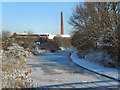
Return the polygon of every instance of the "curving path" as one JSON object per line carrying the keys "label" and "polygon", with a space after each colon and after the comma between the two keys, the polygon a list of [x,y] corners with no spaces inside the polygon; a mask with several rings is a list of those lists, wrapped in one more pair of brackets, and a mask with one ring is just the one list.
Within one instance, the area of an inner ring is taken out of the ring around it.
{"label": "curving path", "polygon": [[109,78],[102,76],[87,70],[83,68],[78,66],[72,62],[70,60],[68,54],[73,51],[69,50],[65,50],[63,51],[59,51],[55,53],[52,53],[44,54],[32,57],[31,59],[26,62],[26,65],[30,66],[32,70],[32,74],[28,76],[31,77],[33,79],[34,87],[45,88],[45,87],[48,88],[112,88],[117,88],[118,86],[118,82]]}

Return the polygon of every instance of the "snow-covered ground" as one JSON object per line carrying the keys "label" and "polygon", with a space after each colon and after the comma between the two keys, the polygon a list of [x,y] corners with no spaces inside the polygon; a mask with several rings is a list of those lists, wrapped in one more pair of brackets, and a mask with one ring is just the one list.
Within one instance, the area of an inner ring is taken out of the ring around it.
{"label": "snow-covered ground", "polygon": [[73,61],[75,63],[78,65],[93,71],[107,76],[110,77],[114,78],[118,80],[120,80],[120,78],[118,78],[118,70],[114,68],[110,68],[104,67],[96,63],[92,62],[82,59],[78,58],[78,54],[77,56],[78,51],[75,51],[75,53],[74,51],[70,57]]}
{"label": "snow-covered ground", "polygon": [[99,75],[93,72],[87,70],[78,66],[69,60],[69,54],[73,51],[69,50],[62,50],[64,51],[59,51],[54,53],[50,53],[38,55],[31,58],[30,60],[26,61],[26,65],[30,67],[31,67],[32,73],[27,77],[32,78],[34,86],[40,88],[45,87],[68,88],[87,88],[91,87],[94,88],[95,87],[99,88],[103,88],[103,86],[107,88],[108,87],[118,87],[118,82],[109,78]]}

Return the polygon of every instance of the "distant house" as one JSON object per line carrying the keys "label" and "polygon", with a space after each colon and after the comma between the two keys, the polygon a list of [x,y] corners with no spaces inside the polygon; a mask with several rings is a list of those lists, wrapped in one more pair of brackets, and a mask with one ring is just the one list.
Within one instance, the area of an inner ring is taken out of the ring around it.
{"label": "distant house", "polygon": [[47,40],[51,40],[55,38],[54,37],[57,35],[52,35],[48,33],[44,34],[36,34],[32,33],[34,34],[21,33],[12,33],[14,34],[9,37],[12,38],[16,38],[14,39],[18,38],[16,39],[24,38],[22,39],[27,38],[25,39],[29,38],[33,38],[36,42],[39,42],[44,43],[49,41]]}
{"label": "distant house", "polygon": [[[20,33],[12,33],[14,34],[9,37],[11,38],[18,39],[22,39],[20,38],[24,39],[27,38],[25,39],[29,38],[33,38],[35,41],[35,42],[43,44],[41,43],[45,43],[49,41],[54,41],[54,38],[57,37],[57,35],[55,35],[49,34],[51,33],[38,34],[32,33],[34,34]],[[64,38],[65,39],[69,39],[72,37],[70,35],[66,35],[62,34],[64,35],[58,35],[58,36]]]}
{"label": "distant house", "polygon": [[12,33],[14,34],[9,37],[12,38],[28,38],[28,36],[33,38],[36,39],[40,36],[37,34],[33,34],[21,33]]}

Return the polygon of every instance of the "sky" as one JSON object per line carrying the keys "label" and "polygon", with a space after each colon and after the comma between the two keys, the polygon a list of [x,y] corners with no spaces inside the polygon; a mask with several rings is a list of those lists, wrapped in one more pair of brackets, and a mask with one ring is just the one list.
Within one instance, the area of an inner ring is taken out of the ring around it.
{"label": "sky", "polygon": [[23,33],[25,31],[29,31],[29,30],[33,32],[34,33],[47,33],[56,34],[60,34],[61,26],[61,10],[63,13],[63,17],[64,33],[66,34],[70,34],[72,30],[72,27],[68,22],[72,14],[73,10],[75,7],[79,2],[3,2],[2,5],[2,29],[4,30],[8,30],[12,33],[16,32],[17,33]]}

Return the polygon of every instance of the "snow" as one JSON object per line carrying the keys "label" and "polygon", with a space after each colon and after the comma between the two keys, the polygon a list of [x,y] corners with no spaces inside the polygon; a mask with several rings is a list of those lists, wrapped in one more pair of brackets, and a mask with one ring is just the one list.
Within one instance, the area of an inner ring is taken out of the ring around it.
{"label": "snow", "polygon": [[52,39],[57,35],[53,35],[49,34],[48,39]]}
{"label": "snow", "polygon": [[28,35],[28,33],[16,33],[19,34],[24,35]]}
{"label": "snow", "polygon": [[69,35],[64,35],[66,34],[62,35],[60,36],[62,37],[72,37]]}
{"label": "snow", "polygon": [[[15,43],[13,43],[13,46],[11,46],[7,47],[8,51],[2,51],[0,53],[2,52],[2,67],[3,71],[1,76],[3,77],[2,80],[2,85],[3,89],[5,87],[7,88],[12,87],[16,88],[14,87],[18,87],[20,86],[16,86],[15,83],[20,82],[25,83],[26,80],[30,80],[26,77],[28,76],[24,73],[28,73],[29,70],[30,72],[30,68],[24,66],[24,62],[27,60],[29,60],[28,57],[32,56],[32,53],[29,52],[24,50],[24,48]],[[23,79],[25,80],[22,80]]]}
{"label": "snow", "polygon": [[78,58],[77,53],[79,52],[77,51],[73,52],[73,53],[70,57],[73,61],[75,63],[78,65],[93,71],[98,73],[101,74],[108,76],[113,78],[118,79],[120,80],[118,77],[118,70],[117,69],[104,67],[96,63],[87,61],[83,59]]}
{"label": "snow", "polygon": [[[32,33],[33,35],[48,35],[48,39],[52,39],[57,35],[53,35],[49,33]],[[28,33],[16,33],[19,34],[24,35],[28,35]],[[40,37],[41,37],[42,36],[40,36]]]}
{"label": "snow", "polygon": [[[52,35],[49,33],[32,33],[30,34],[41,35]],[[28,33],[18,33],[16,34],[21,34],[28,35]]]}
{"label": "snow", "polygon": [[[57,35],[53,35],[49,33],[32,33],[33,35],[48,35],[48,39],[52,39]],[[72,37],[69,35],[65,34],[63,35],[59,35],[64,38],[67,37]],[[28,33],[18,33],[16,34],[22,35],[28,35]],[[25,36],[23,37],[26,38]],[[42,36],[40,36],[40,37],[41,37]]]}
{"label": "snow", "polygon": [[111,58],[110,54],[108,54],[106,50],[98,50],[92,49],[88,51],[90,52],[88,53],[86,53],[86,54],[82,52],[82,51],[78,53],[78,57],[81,58],[83,58],[88,61],[98,63],[104,66],[111,67],[116,67],[117,69],[118,65],[116,58],[114,57]]}
{"label": "snow", "polygon": [[[61,51],[61,50],[54,53],[50,53],[34,56],[27,61],[26,62],[26,66],[30,66],[32,71],[33,72],[28,75],[29,78],[32,78],[34,86],[34,87],[41,88],[46,87],[50,87],[48,86],[55,88],[57,85],[61,87],[58,88],[70,88],[70,86],[72,86],[76,88],[89,88],[88,85],[93,88],[94,86],[90,85],[91,84],[95,85],[100,88],[100,87],[105,86],[106,83],[112,86],[115,84],[117,88],[118,82],[114,80],[112,80],[110,79],[89,71],[83,68],[77,66],[77,65],[70,61],[69,57],[68,56],[72,51],[73,53],[73,48],[72,50],[68,49],[70,50],[65,50]],[[108,82],[109,80],[112,84],[113,83],[112,85],[109,83]],[[85,85],[83,84],[84,82],[85,84]],[[99,82],[101,83],[98,83]],[[107,88],[107,85],[106,86]]]}
{"label": "snow", "polygon": [[2,57],[3,50],[0,50],[0,60]]}
{"label": "snow", "polygon": [[[76,69],[78,70],[76,67],[75,69],[76,65],[75,65],[71,62],[69,62],[69,60],[68,55],[70,51],[59,51],[55,53],[48,53],[43,55],[35,56],[26,62],[26,65],[31,65],[32,73],[27,76],[33,79],[34,86],[37,87],[37,85],[43,85],[41,86],[49,85],[53,85],[67,83],[82,82],[95,80],[95,81],[99,80],[95,77],[92,76],[94,75],[89,75],[89,76],[84,74],[84,75],[76,73],[74,73]],[[43,66],[45,65],[47,64],[47,66]],[[70,71],[68,70],[69,68],[70,70]],[[79,78],[82,77],[82,79]],[[72,65],[73,67],[71,67]],[[74,68],[74,71],[73,69]]]}
{"label": "snow", "polygon": [[[114,45],[112,41],[112,38],[115,38],[113,34],[114,34],[114,30],[112,31],[106,32],[96,41],[96,45],[99,46],[104,46],[102,47],[109,46],[113,46]],[[116,42],[116,41],[115,40],[115,42]]]}

